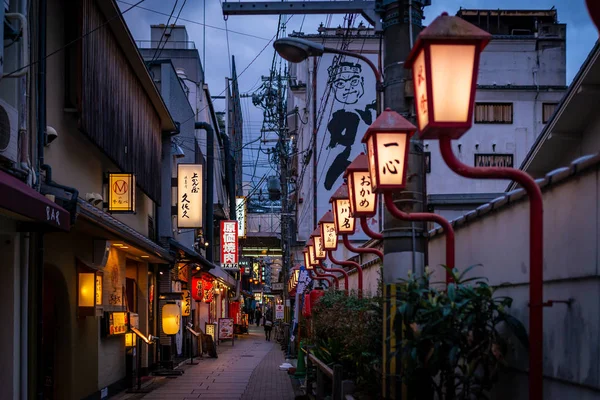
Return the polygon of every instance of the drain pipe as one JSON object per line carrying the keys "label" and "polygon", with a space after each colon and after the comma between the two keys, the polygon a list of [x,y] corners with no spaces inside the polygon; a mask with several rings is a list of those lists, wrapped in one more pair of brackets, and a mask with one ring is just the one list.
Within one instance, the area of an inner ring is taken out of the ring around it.
{"label": "drain pipe", "polygon": [[207,187],[206,191],[207,195],[206,204],[206,225],[205,236],[209,241],[209,245],[206,250],[206,257],[209,262],[213,262],[214,230],[214,166],[214,129],[209,123],[203,122],[195,122],[195,130],[202,129],[206,131],[207,137],[206,172],[207,176],[206,181]]}
{"label": "drain pipe", "polygon": [[[41,178],[40,180],[41,167],[44,163],[44,158],[45,132],[47,123],[46,118],[46,36],[47,14],[47,0],[39,0],[38,19],[38,62],[36,87],[37,91],[37,172],[38,184],[41,187]],[[44,366],[45,362],[43,359],[43,293],[44,271],[44,232],[37,232],[36,249],[35,288],[35,296],[37,296],[35,303],[37,324],[36,329],[36,352],[35,357],[37,365],[36,372],[36,397],[41,400],[44,398]]]}

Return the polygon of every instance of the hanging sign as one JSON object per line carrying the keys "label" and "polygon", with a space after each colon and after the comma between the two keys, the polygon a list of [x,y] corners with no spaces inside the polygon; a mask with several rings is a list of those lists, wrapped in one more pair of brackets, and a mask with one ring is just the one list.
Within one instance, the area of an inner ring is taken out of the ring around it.
{"label": "hanging sign", "polygon": [[177,226],[180,228],[202,228],[203,199],[202,194],[202,165],[198,164],[178,164],[178,182],[177,193],[178,199],[177,210]]}
{"label": "hanging sign", "polygon": [[200,277],[193,277],[192,281],[191,292],[191,296],[194,300],[198,301],[202,301],[203,299],[203,279]]}
{"label": "hanging sign", "polygon": [[203,300],[205,303],[209,303],[213,301],[214,294],[213,285],[212,281],[205,279],[204,278],[202,285],[203,296]]}
{"label": "hanging sign", "polygon": [[237,221],[221,221],[221,265],[223,269],[236,270],[238,269],[238,232]]}
{"label": "hanging sign", "polygon": [[356,199],[356,207],[358,212],[363,213],[375,213],[376,198],[376,194],[372,192],[371,185],[371,180],[369,172],[359,172],[354,172],[354,180],[357,187],[355,191]]}
{"label": "hanging sign", "polygon": [[177,278],[178,281],[188,282],[189,269],[189,265],[187,264],[180,264],[178,269]]}
{"label": "hanging sign", "polygon": [[108,211],[115,213],[130,213],[135,212],[135,177],[133,174],[117,173],[109,173],[108,176]]}
{"label": "hanging sign", "polygon": [[191,312],[191,297],[190,290],[182,290],[183,298],[181,305],[182,315],[182,316],[187,317],[185,316],[190,316]]}
{"label": "hanging sign", "polygon": [[245,238],[247,229],[246,220],[247,208],[246,201],[245,197],[236,197],[236,219],[238,223],[238,238]]}

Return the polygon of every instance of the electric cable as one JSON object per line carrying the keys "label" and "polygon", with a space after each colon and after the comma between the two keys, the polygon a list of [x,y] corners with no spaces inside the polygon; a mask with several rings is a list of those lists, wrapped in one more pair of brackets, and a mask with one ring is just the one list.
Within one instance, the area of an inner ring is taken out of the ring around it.
{"label": "electric cable", "polygon": [[[184,0],[182,5],[179,11],[174,23],[171,25],[176,25],[179,19],[181,13],[186,4],[187,0]],[[170,37],[171,36],[168,36],[165,41],[162,47],[159,51],[157,57],[156,55],[156,59],[159,59],[161,54],[165,47]],[[160,47],[160,43],[159,46],[157,47]]]}
{"label": "electric cable", "polygon": [[179,0],[175,0],[174,4],[164,29],[163,30],[160,37],[159,42],[151,59],[151,62],[155,60],[158,51],[162,42],[162,40],[169,26],[169,24],[174,13]]}

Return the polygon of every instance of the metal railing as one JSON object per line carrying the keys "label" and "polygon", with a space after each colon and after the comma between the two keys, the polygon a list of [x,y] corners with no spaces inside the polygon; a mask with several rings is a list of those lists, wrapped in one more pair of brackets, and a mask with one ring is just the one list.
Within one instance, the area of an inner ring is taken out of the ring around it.
{"label": "metal railing", "polygon": [[137,40],[136,43],[137,47],[143,49],[156,49],[160,42],[160,47],[166,49],[181,49],[192,50],[196,49],[195,42],[191,41],[176,41],[168,40],[165,44],[165,40],[161,41],[163,42],[148,40]]}

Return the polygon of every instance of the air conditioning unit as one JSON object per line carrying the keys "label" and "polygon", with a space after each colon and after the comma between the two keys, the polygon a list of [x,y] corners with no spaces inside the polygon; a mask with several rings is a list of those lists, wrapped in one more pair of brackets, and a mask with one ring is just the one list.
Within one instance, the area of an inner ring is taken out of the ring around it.
{"label": "air conditioning unit", "polygon": [[8,161],[16,164],[18,160],[18,111],[0,98],[0,161]]}

